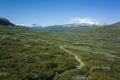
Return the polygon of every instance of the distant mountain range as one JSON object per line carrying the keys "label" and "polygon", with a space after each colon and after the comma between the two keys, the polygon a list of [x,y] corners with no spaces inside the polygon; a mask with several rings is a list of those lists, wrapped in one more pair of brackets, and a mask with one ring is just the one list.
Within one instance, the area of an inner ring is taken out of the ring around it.
{"label": "distant mountain range", "polygon": [[[120,28],[120,22],[114,23],[116,24],[107,25],[103,23],[99,22],[92,22],[94,23],[90,22],[92,23],[86,23],[88,22],[84,23],[86,22],[82,23],[73,23],[61,25],[51,25],[53,26],[42,27],[42,26],[37,24],[33,24],[30,26],[25,26],[24,24],[24,27],[29,27],[34,29],[38,29],[51,30],[64,30],[77,29],[84,29],[94,27],[103,27],[116,28]],[[23,28],[23,25],[16,25],[9,21],[8,19],[4,18],[0,18],[0,25],[9,26],[9,27],[14,26],[22,26]]]}
{"label": "distant mountain range", "polygon": [[44,27],[44,29],[54,30],[52,29],[57,30],[55,29],[64,30],[79,29],[85,29],[93,27],[98,27],[107,26],[104,24],[97,25],[95,24],[81,23],[82,24],[76,23],[73,23],[69,24],[59,25],[55,25]]}
{"label": "distant mountain range", "polygon": [[79,19],[76,18],[76,20],[74,20],[68,24],[59,25],[55,25],[44,27],[47,29],[66,29],[64,30],[68,29],[66,30],[71,29],[84,29],[92,27],[99,27],[107,25],[106,24],[96,20],[88,19],[81,19],[83,20]]}

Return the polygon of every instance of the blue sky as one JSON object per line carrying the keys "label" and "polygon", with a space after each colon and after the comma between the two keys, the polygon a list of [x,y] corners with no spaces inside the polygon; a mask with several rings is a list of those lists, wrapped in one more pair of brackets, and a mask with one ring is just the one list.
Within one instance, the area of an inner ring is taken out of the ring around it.
{"label": "blue sky", "polygon": [[38,24],[46,26],[49,25],[64,24],[68,23],[71,18],[73,18],[78,17],[83,18],[87,17],[95,19],[100,19],[102,21],[110,24],[116,22],[120,21],[120,0],[0,0],[0,17],[4,17],[7,18],[13,22],[13,23],[18,24],[28,24],[26,25],[35,24],[33,23]]}

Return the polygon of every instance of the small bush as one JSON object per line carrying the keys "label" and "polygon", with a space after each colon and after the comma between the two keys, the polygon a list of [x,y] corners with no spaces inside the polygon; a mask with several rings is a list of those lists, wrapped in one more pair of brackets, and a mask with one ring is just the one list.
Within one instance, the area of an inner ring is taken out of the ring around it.
{"label": "small bush", "polygon": [[31,45],[24,45],[24,49],[28,49],[31,48]]}
{"label": "small bush", "polygon": [[39,42],[39,40],[31,39],[30,39],[26,42],[33,44],[38,44]]}
{"label": "small bush", "polygon": [[74,76],[73,75],[72,80],[88,80],[88,77],[84,75],[76,75],[78,76]]}
{"label": "small bush", "polygon": [[1,41],[2,40],[6,40],[15,41],[19,41],[21,40],[17,38],[9,35],[4,35],[0,36]]}
{"label": "small bush", "polygon": [[90,72],[91,71],[99,70],[110,71],[110,67],[108,66],[100,65],[102,66],[94,66],[90,68]]}

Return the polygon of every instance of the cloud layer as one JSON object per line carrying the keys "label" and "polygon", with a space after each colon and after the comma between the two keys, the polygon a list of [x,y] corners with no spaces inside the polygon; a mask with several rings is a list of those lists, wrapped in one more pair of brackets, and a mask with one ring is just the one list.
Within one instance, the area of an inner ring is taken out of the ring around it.
{"label": "cloud layer", "polygon": [[78,17],[70,19],[70,22],[68,23],[73,24],[83,24],[96,25],[103,25],[103,23],[98,20],[89,18],[81,18]]}

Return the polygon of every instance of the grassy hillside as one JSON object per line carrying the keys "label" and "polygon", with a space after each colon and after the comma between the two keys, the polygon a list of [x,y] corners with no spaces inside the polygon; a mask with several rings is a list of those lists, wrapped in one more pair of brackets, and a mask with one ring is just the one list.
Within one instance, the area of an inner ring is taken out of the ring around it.
{"label": "grassy hillside", "polygon": [[[84,29],[80,29],[74,30],[74,29],[63,31],[57,31],[37,30],[33,30],[23,27],[16,27],[0,26],[0,80],[119,80],[120,78],[120,53],[119,55],[120,49],[120,28],[114,26],[114,28],[108,27],[110,26],[103,27]],[[81,69],[77,69],[76,66],[80,64],[76,61],[76,60],[73,55],[66,52],[59,47],[62,46],[67,50],[74,53],[84,62],[85,66]]]}

